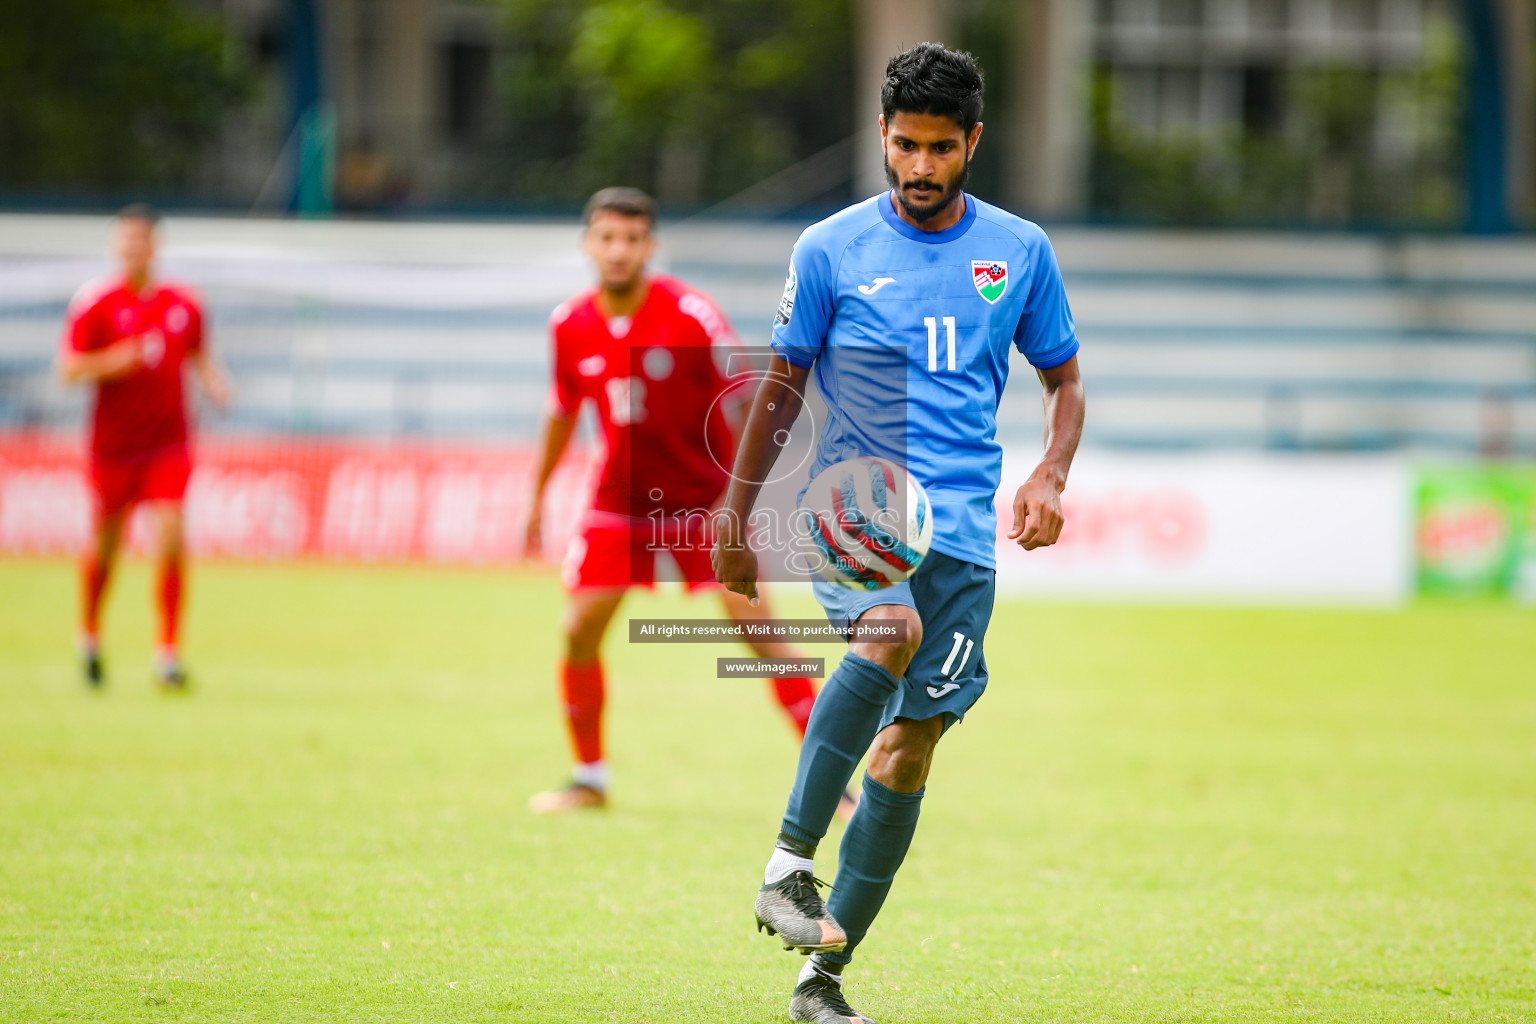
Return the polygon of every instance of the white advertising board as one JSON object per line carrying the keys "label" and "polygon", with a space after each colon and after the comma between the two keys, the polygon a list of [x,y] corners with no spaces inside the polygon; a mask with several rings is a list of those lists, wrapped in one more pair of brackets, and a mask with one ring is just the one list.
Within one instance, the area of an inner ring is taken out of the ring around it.
{"label": "white advertising board", "polygon": [[1063,498],[1066,526],[1056,546],[1027,553],[1006,539],[1014,493],[1033,467],[1032,460],[1007,458],[997,501],[999,515],[998,580],[1000,591],[1043,597],[1309,603],[1389,604],[1407,600],[1412,588],[1410,469],[1399,459],[1377,456],[1277,455],[1128,455],[1085,452],[1079,455]]}

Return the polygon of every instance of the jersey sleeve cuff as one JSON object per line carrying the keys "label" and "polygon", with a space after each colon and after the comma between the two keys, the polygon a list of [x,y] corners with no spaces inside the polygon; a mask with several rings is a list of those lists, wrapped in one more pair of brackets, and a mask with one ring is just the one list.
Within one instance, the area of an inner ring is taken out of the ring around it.
{"label": "jersey sleeve cuff", "polygon": [[1031,365],[1038,369],[1045,370],[1052,369],[1063,364],[1079,352],[1080,344],[1077,338],[1074,336],[1063,345],[1043,355],[1029,358]]}
{"label": "jersey sleeve cuff", "polygon": [[770,341],[770,346],[774,353],[792,365],[801,368],[809,368],[814,364],[818,351],[807,346],[793,345],[775,338]]}

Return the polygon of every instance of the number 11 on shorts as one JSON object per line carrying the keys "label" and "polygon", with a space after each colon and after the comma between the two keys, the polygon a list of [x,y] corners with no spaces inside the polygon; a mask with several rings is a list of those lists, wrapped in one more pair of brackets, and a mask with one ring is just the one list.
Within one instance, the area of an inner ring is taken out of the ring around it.
{"label": "number 11 on shorts", "polygon": [[[959,675],[968,660],[975,641],[956,630],[953,634],[953,646],[940,671],[940,676],[952,679]],[[951,667],[955,660],[957,655],[960,655],[960,662],[951,673]],[[962,642],[964,646],[963,654],[961,654]]]}

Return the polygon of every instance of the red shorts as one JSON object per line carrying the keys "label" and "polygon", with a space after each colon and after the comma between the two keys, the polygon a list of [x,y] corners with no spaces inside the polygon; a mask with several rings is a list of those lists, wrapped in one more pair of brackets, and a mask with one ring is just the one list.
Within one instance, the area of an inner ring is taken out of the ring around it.
{"label": "red shorts", "polygon": [[137,502],[168,501],[179,502],[183,500],[191,470],[190,452],[185,446],[176,446],[130,457],[92,458],[89,471],[98,514],[108,516],[124,512]]}
{"label": "red shorts", "polygon": [[716,585],[710,553],[713,541],[712,530],[707,523],[695,522],[686,540],[678,540],[678,530],[659,530],[648,521],[590,512],[580,533],[572,539],[563,565],[562,578],[567,590],[623,588],[633,586],[653,587],[656,581],[657,556],[672,558],[690,591]]}

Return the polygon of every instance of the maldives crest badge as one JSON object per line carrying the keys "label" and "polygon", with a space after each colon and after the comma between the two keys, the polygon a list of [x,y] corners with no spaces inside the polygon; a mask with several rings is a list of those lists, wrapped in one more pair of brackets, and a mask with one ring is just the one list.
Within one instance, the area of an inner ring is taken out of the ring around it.
{"label": "maldives crest badge", "polygon": [[994,304],[1002,297],[1006,290],[1008,282],[1008,271],[1006,261],[981,260],[972,260],[973,280],[977,291],[983,299],[989,303]]}

